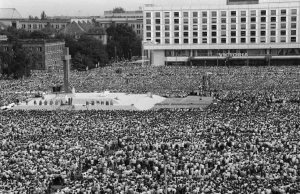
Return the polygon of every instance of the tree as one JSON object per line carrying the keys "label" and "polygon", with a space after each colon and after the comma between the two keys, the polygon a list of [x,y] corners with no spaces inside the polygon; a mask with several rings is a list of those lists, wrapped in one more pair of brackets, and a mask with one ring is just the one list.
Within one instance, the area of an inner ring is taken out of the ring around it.
{"label": "tree", "polygon": [[43,31],[35,31],[31,33],[29,38],[32,39],[49,39],[49,38],[48,34]]}
{"label": "tree", "polygon": [[34,17],[30,15],[29,16],[29,20],[34,20]]}
{"label": "tree", "polygon": [[47,18],[47,16],[44,11],[41,13],[41,20],[46,20]]}
{"label": "tree", "polygon": [[34,19],[36,20],[40,20],[39,19],[36,15]]}
{"label": "tree", "polygon": [[125,13],[125,9],[121,7],[117,7],[113,8],[113,11],[111,12],[116,13]]}

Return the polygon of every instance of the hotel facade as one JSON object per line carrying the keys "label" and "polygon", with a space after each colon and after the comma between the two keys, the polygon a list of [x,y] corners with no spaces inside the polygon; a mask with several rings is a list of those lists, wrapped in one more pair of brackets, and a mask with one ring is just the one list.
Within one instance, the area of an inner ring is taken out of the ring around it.
{"label": "hotel facade", "polygon": [[296,65],[300,64],[299,32],[300,2],[292,0],[288,1],[272,0],[220,0],[220,4],[216,6],[202,5],[204,6],[174,7],[162,7],[156,6],[148,7],[144,7],[143,14],[144,19],[143,42],[143,55],[150,60],[150,64],[157,65],[221,65]]}

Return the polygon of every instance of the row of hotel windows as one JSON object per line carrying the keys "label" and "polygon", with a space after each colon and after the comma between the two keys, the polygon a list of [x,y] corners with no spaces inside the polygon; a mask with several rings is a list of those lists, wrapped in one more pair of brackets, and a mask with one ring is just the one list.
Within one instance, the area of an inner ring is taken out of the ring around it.
{"label": "row of hotel windows", "polygon": [[[207,41],[211,40],[210,43],[217,44],[217,43],[221,44],[234,43],[238,43],[238,40],[240,40],[240,43],[267,43],[267,41],[266,37],[262,37],[258,38],[259,37],[255,37],[251,38],[239,38],[241,39],[235,38],[219,38],[221,39],[215,38],[210,38],[212,39],[204,38],[200,39],[196,38],[191,39],[185,38],[187,39],[183,39],[181,43],[186,44],[192,44],[190,43],[196,44],[200,43],[204,44],[208,44],[209,42]],[[274,43],[278,42],[275,40],[277,40],[282,43],[288,43],[286,42],[296,43],[297,41],[297,37],[290,37],[290,41],[287,41],[287,37],[281,37],[278,39],[275,37],[270,37],[269,40],[270,43]],[[182,39],[176,39],[175,37],[174,42],[174,44],[180,44],[180,40]],[[164,43],[167,44],[171,44],[170,39],[163,39],[165,40]],[[156,42],[160,44],[161,43],[161,39],[155,39],[155,43]],[[147,39],[147,41],[151,41],[151,39]],[[216,41],[219,40],[219,42]],[[201,43],[200,41],[201,39]]]}
{"label": "row of hotel windows", "polygon": [[135,28],[140,29],[142,25],[140,24],[131,24],[131,28]]}
{"label": "row of hotel windows", "polygon": [[[295,29],[297,28],[297,23],[292,23],[289,25],[286,24],[288,23],[280,23],[280,26],[275,23],[269,25],[270,29],[286,29],[288,25],[288,28]],[[181,26],[181,30],[187,31],[190,30],[191,26],[187,25],[179,26],[181,25],[174,25],[173,28],[174,31],[179,31]],[[260,26],[260,29],[267,29],[267,25],[265,24],[259,24],[261,25],[254,24],[250,24],[249,26],[248,24],[248,29],[258,29]],[[221,30],[227,30],[227,25],[220,25],[222,26],[215,25],[211,25],[210,28],[212,30],[216,30],[221,27]],[[231,30],[237,30],[239,26],[240,25],[232,24],[230,26],[229,24]],[[169,31],[171,30],[170,25],[164,25],[164,31]],[[191,29],[195,31],[199,30],[199,25],[193,25]],[[240,27],[241,30],[245,30],[247,29],[247,25],[245,24],[241,24]],[[158,25],[154,27],[156,31],[160,31],[162,30],[161,25]],[[202,30],[208,30],[208,25],[202,25]],[[146,31],[152,31],[152,26],[146,26]]]}
{"label": "row of hotel windows", "polygon": [[[27,29],[41,29],[47,27],[46,23],[45,25],[41,24],[37,25],[38,24],[27,24]],[[62,26],[58,25],[51,25],[52,29],[53,28],[55,27],[56,29],[65,28],[66,25],[60,25]],[[26,29],[26,24],[22,24],[22,29]]]}
{"label": "row of hotel windows", "polygon": [[[199,17],[199,13],[198,11],[196,12],[192,12],[191,16],[190,16],[189,12],[183,12],[183,17],[195,17]],[[287,9],[282,9],[280,10],[280,15],[287,15]],[[237,11],[230,11],[230,16],[234,17],[239,15],[237,13]],[[291,9],[290,11],[290,15],[296,15],[297,13],[297,9]],[[257,14],[257,10],[250,10],[250,15],[252,16],[256,16]],[[267,10],[260,10],[260,15],[262,16],[266,16],[267,14]],[[279,12],[279,10],[277,13],[277,10],[270,10],[270,14],[268,15],[277,15]],[[204,17],[208,17],[208,11],[201,11],[202,15],[200,16]],[[211,11],[211,17],[217,17],[218,12],[216,11]],[[175,12],[177,11],[173,12],[173,17],[180,17],[180,13],[182,12]],[[161,12],[155,12],[154,15],[154,17],[159,18],[161,17]],[[169,18],[171,16],[170,13],[171,12],[164,12],[164,16],[165,18]],[[240,16],[247,16],[247,11],[243,10],[244,11],[240,11]],[[221,17],[226,17],[227,15],[227,11],[221,11]],[[152,17],[152,13],[150,12],[146,12],[146,18],[150,18]]]}
{"label": "row of hotel windows", "polygon": [[[218,18],[211,18],[211,23],[237,23],[237,18],[230,18],[230,22],[229,21],[227,18],[220,18],[220,22],[216,22]],[[267,21],[267,17],[260,17],[260,20],[257,20],[257,17],[250,17],[250,23],[266,23]],[[277,20],[277,17],[270,17],[270,19],[269,21],[273,23],[280,21],[281,22],[288,22],[287,19],[287,17],[280,17],[280,20]],[[207,18],[202,18],[202,20],[198,19],[199,18],[193,18],[192,21],[193,24],[197,24],[201,21],[202,21],[202,25],[203,24],[209,23]],[[249,23],[249,19],[248,18],[248,22],[246,17],[242,17],[241,19],[240,17],[240,23]],[[191,24],[190,19],[185,18],[187,19],[182,19],[182,23],[185,24]],[[297,22],[297,16],[291,16],[290,18],[290,22]],[[154,25],[155,24],[162,24],[161,19],[155,19]],[[180,24],[180,19],[174,19],[173,22],[173,24]],[[152,24],[152,19],[146,19],[146,24]],[[164,19],[164,24],[170,24],[170,19]]]}
{"label": "row of hotel windows", "polygon": [[[251,31],[247,33],[247,31],[240,31],[240,35],[238,35],[238,32],[236,31],[220,31],[219,36],[232,36],[230,37],[238,36],[246,36],[250,34],[250,36],[267,36],[267,32],[269,31],[258,31],[260,32],[255,31]],[[203,31],[202,33],[195,32],[189,33],[191,32],[184,32],[180,33],[178,32],[174,32],[173,37],[197,37],[201,35],[203,36],[201,37],[208,37],[209,35],[207,31]],[[278,34],[277,31],[270,31],[270,36],[274,36],[278,35],[285,36],[287,35],[287,31],[285,30],[282,30],[278,31]],[[212,37],[216,37],[218,36],[218,32],[216,31],[212,31],[211,34]],[[290,35],[297,35],[297,31],[295,30],[291,30],[290,33]],[[162,33],[158,32],[156,32],[155,35],[155,37],[162,37]],[[170,37],[171,33],[169,32],[165,32],[164,35],[164,37]],[[151,32],[147,32],[146,35],[146,37],[152,37],[152,33]]]}

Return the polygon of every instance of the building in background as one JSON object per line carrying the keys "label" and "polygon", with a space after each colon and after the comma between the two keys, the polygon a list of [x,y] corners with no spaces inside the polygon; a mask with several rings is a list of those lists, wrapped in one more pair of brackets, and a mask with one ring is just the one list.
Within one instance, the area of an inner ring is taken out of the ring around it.
{"label": "building in background", "polygon": [[97,24],[97,25],[102,27],[107,28],[114,24],[126,24],[132,27],[134,31],[135,31],[137,35],[142,37],[143,33],[143,12],[141,8],[140,10],[136,11],[126,11],[123,13],[115,13],[112,11],[105,11],[103,17],[97,18],[95,19]]}
{"label": "building in background", "polygon": [[[63,63],[61,57],[63,54],[63,50],[65,46],[65,44],[64,40],[50,39],[45,40],[41,39],[22,39],[24,40],[20,40],[23,49],[28,49],[32,51],[38,55],[39,56],[39,60],[35,66],[33,70],[37,70],[56,69],[62,69],[63,65]],[[12,47],[13,49],[13,43],[8,41],[0,41],[0,50],[2,51],[13,52]]]}
{"label": "building in background", "polygon": [[18,11],[14,8],[0,8],[0,26],[5,27],[11,26],[17,28],[20,26],[19,21],[22,20],[23,20],[23,18]]}
{"label": "building in background", "polygon": [[42,30],[42,29],[47,27],[48,26],[57,30],[57,31],[64,28],[70,23],[70,19],[66,19],[50,20],[39,20],[41,19],[35,20],[29,20],[25,19],[27,20],[22,20],[18,23],[20,23],[20,28],[21,28],[29,32],[37,31]]}
{"label": "building in background", "polygon": [[283,64],[299,64],[300,55],[299,42],[299,33],[300,1],[294,1],[289,2],[277,0],[222,0],[218,6],[208,6],[210,5],[195,7],[163,7],[155,6],[149,7],[144,7],[144,22],[143,47],[144,51],[143,55],[149,58],[152,65],[172,65],[176,64],[197,65],[226,65],[230,64],[234,65]]}

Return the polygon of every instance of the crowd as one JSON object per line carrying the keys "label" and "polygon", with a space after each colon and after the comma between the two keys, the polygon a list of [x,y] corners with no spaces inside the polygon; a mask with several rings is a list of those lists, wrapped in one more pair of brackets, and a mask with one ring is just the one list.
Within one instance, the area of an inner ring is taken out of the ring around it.
{"label": "crowd", "polygon": [[[269,68],[243,67],[237,68],[209,67],[205,68],[185,67],[109,67],[83,72],[72,72],[72,84],[81,92],[104,90],[131,92],[147,91],[148,86],[158,94],[183,95],[202,84],[203,73],[211,72],[210,84],[212,89],[217,91],[216,96],[220,101],[203,111],[196,109],[169,109],[141,111],[39,111],[35,110],[25,111],[8,111],[0,112],[0,193],[50,193],[53,188],[57,189],[57,193],[122,194],[162,194],[166,191],[171,194],[233,193],[240,194],[254,193],[263,194],[284,193],[295,194],[300,193],[300,128],[299,67],[275,67]],[[0,94],[9,100],[9,95],[2,91],[10,92],[14,91],[25,94],[26,91],[49,90],[52,84],[60,84],[61,73],[44,75],[39,73],[31,78],[20,81],[0,81],[5,84]],[[59,181],[60,187],[55,187]]]}

